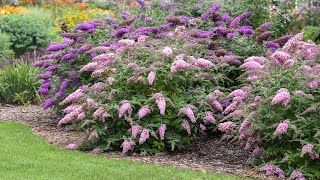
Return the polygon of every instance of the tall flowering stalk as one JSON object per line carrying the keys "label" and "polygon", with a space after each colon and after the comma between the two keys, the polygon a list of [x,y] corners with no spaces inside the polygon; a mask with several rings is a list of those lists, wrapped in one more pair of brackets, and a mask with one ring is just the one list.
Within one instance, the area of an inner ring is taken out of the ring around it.
{"label": "tall flowering stalk", "polygon": [[182,108],[179,110],[179,114],[183,114],[187,116],[191,121],[193,123],[197,122],[196,121],[195,114],[194,116],[193,110],[197,108],[196,107],[192,105],[187,105],[187,106]]}
{"label": "tall flowering stalk", "polygon": [[282,88],[278,90],[277,93],[272,99],[271,103],[272,105],[279,104],[281,103],[284,107],[288,106],[291,100],[291,97],[289,92],[288,89],[284,88]]}

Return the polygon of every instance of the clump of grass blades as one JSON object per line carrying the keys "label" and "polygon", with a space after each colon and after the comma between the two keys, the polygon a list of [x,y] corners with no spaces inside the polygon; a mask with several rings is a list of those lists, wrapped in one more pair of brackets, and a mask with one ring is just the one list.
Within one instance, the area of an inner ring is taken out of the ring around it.
{"label": "clump of grass blades", "polygon": [[4,67],[0,72],[0,102],[9,103],[20,104],[24,104],[34,102],[39,100],[37,93],[37,89],[40,87],[40,83],[36,76],[40,71],[40,69],[32,67],[29,63],[18,62],[12,65]]}

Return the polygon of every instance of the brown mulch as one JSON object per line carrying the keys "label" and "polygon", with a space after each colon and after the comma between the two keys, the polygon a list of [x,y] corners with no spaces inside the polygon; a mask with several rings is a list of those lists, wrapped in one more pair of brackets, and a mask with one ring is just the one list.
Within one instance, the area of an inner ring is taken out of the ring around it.
{"label": "brown mulch", "polygon": [[[270,179],[248,167],[249,154],[244,151],[243,148],[238,146],[237,143],[233,142],[220,141],[219,139],[215,138],[202,137],[191,143],[184,152],[177,152],[164,155],[149,156],[138,154],[133,154],[129,156],[124,156],[119,152],[110,152],[104,153],[101,155],[112,158],[131,160],[146,163],[150,163],[168,166],[179,167],[217,173],[226,173],[244,177],[251,177],[259,179]],[[71,129],[58,129],[56,125],[60,117],[53,110],[44,110],[39,106],[30,105],[26,106],[21,106],[1,105],[0,103],[0,121],[12,121],[24,123],[31,128],[34,133],[41,136],[50,143],[63,148],[70,143],[81,144],[83,141],[84,133]]]}
{"label": "brown mulch", "polygon": [[76,131],[72,130],[58,129],[56,125],[59,118],[57,114],[51,110],[44,110],[39,106],[32,105],[24,106],[0,105],[0,121],[9,121],[20,122],[25,124],[31,128],[34,133],[42,137],[51,144],[56,145],[60,147],[64,147],[70,143],[74,143],[78,144],[82,142],[83,133]]}

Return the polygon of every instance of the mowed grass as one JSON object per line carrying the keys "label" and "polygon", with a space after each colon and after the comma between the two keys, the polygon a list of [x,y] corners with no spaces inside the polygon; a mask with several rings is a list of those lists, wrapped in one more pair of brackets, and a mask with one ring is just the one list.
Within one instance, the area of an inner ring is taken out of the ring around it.
{"label": "mowed grass", "polygon": [[76,151],[70,151],[58,148],[45,142],[44,140],[33,134],[29,128],[22,124],[10,122],[4,122],[0,121],[0,179],[6,179],[10,180],[17,179],[21,180],[24,179],[42,179],[70,179],[74,180],[85,179],[97,179],[124,180],[128,179],[135,180],[149,179],[147,180],[160,179],[166,180],[175,179],[175,180],[182,179],[209,179],[234,180],[243,178],[218,174],[206,173],[199,171],[194,171],[148,164],[144,164],[123,160],[119,160],[93,155],[83,153]]}

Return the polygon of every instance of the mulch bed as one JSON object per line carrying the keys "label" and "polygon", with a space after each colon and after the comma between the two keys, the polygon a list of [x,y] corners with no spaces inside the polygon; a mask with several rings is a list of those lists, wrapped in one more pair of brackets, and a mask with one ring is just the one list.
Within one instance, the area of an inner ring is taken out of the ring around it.
{"label": "mulch bed", "polygon": [[[101,155],[108,157],[119,159],[124,159],[147,163],[159,164],[161,165],[186,168],[196,170],[218,173],[226,173],[244,177],[251,177],[259,179],[270,179],[250,168],[248,164],[249,154],[244,151],[236,142],[226,142],[214,137],[201,137],[189,145],[185,151],[181,152],[176,152],[164,155],[149,156],[135,153],[129,156],[124,156],[119,152],[110,152],[102,153]],[[70,143],[80,144],[85,136],[83,132],[80,132],[73,129],[58,129],[56,125],[60,117],[53,110],[44,110],[39,106],[32,105],[22,106],[0,105],[0,120],[5,121],[12,121],[24,123],[30,127],[34,133],[39,135],[50,143],[63,148]]]}

